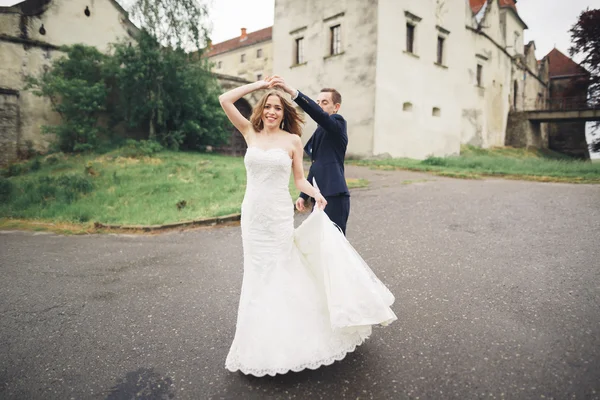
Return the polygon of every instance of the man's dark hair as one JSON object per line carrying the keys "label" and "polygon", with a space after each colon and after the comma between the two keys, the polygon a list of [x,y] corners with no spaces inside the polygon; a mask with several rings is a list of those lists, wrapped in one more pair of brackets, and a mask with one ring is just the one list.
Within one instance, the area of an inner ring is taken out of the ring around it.
{"label": "man's dark hair", "polygon": [[324,88],[320,90],[322,91],[320,92],[325,92],[332,93],[332,100],[334,104],[340,104],[342,103],[342,99],[341,95],[336,89],[330,88]]}

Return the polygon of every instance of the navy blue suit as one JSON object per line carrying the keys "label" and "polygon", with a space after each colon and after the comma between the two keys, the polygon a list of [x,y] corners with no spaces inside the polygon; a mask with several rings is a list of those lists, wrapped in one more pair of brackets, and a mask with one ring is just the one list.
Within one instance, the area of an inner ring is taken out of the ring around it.
{"label": "navy blue suit", "polygon": [[[339,226],[345,234],[347,221],[350,209],[350,194],[344,177],[344,160],[348,142],[347,127],[345,119],[339,114],[329,115],[321,109],[319,105],[299,91],[295,101],[318,125],[317,129],[307,143],[304,149],[312,161],[307,180],[312,184],[314,177],[321,193],[326,199],[328,203],[325,210],[329,218]],[[299,196],[306,200],[309,196],[302,192]]]}

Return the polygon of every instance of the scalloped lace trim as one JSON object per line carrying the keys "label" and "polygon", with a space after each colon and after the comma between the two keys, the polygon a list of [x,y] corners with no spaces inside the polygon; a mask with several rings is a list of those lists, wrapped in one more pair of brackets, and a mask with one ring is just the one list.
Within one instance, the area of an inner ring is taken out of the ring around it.
{"label": "scalloped lace trim", "polygon": [[244,366],[236,361],[232,361],[226,364],[225,368],[231,372],[235,372],[240,371],[246,375],[252,375],[258,377],[264,377],[266,374],[273,377],[277,374],[285,374],[289,372],[299,372],[306,369],[315,370],[322,366],[327,366],[332,364],[336,361],[339,361],[345,358],[347,354],[355,351],[357,347],[366,341],[370,335],[365,335],[360,337],[346,349],[330,357],[309,363],[304,363],[296,366],[288,367],[265,369],[257,369]]}

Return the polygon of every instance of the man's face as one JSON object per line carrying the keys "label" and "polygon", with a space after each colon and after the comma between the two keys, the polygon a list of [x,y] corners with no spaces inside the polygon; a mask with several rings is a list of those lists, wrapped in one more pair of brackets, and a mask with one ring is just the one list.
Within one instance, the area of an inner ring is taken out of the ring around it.
{"label": "man's face", "polygon": [[320,92],[317,98],[317,103],[327,114],[331,115],[335,113],[339,110],[340,105],[334,104],[332,100],[332,92]]}

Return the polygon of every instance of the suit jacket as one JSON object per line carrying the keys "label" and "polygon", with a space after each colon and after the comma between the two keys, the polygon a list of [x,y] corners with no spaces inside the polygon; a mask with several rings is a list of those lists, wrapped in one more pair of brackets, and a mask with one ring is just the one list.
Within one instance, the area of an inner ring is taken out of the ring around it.
{"label": "suit jacket", "polygon": [[[312,161],[307,180],[311,183],[314,178],[323,196],[348,195],[349,193],[344,174],[344,162],[348,141],[346,120],[339,114],[328,115],[310,98],[299,91],[295,101],[318,125],[316,130],[303,149]],[[306,200],[309,196],[302,192],[299,196]]]}

